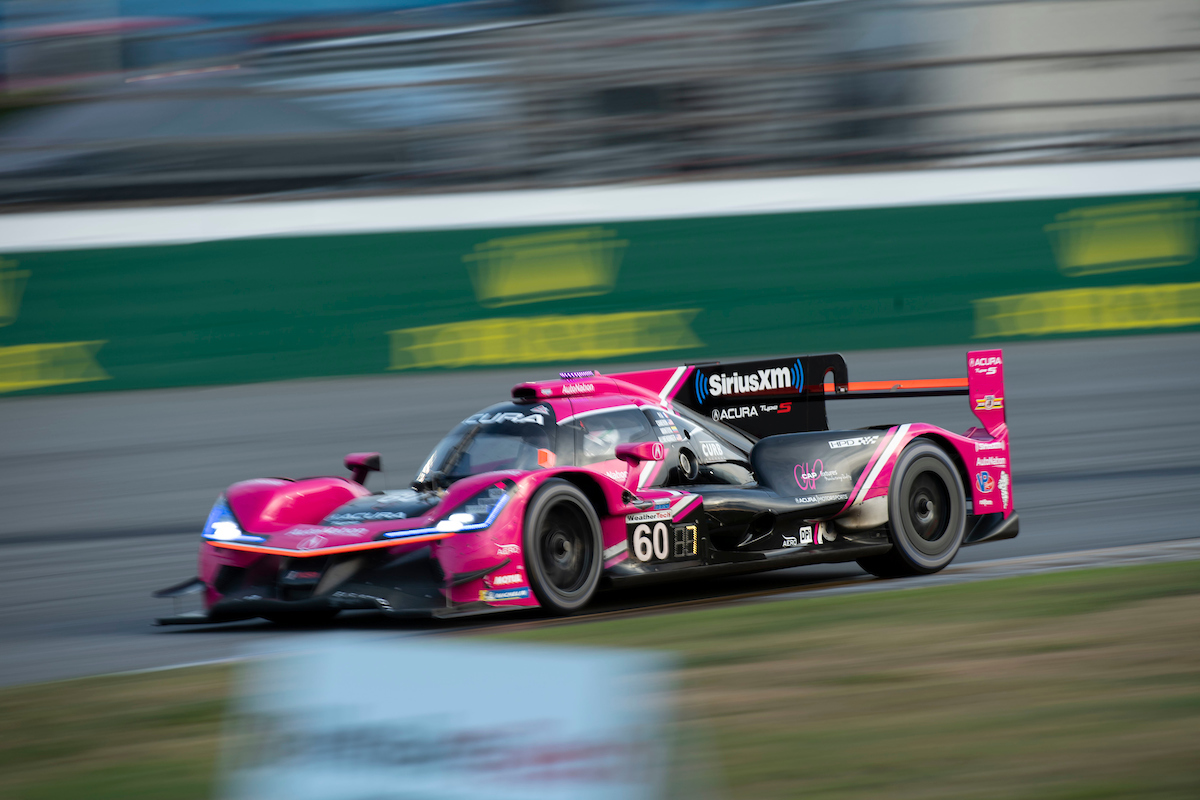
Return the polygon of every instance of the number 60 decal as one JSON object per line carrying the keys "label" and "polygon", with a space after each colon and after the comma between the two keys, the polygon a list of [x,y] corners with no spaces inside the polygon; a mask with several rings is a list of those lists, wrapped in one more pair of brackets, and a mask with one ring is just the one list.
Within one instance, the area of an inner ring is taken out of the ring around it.
{"label": "number 60 decal", "polygon": [[663,522],[656,522],[652,529],[648,524],[639,524],[634,530],[634,552],[638,560],[643,562],[650,561],[653,557],[663,561],[669,557],[669,531],[667,525]]}

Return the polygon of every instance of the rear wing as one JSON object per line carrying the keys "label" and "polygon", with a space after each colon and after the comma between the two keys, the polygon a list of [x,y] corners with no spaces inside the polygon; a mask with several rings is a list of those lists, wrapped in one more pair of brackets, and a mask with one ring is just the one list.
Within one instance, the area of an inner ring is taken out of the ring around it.
{"label": "rear wing", "polygon": [[[825,402],[834,400],[967,395],[973,412],[990,434],[996,435],[1005,425],[1005,415],[1002,350],[969,351],[967,378],[850,382],[844,358],[838,353],[722,364],[716,362],[684,366],[674,371],[654,371],[672,375],[660,392],[661,397],[759,438],[778,434],[829,430]],[[609,377],[643,385],[650,373],[624,373]]]}

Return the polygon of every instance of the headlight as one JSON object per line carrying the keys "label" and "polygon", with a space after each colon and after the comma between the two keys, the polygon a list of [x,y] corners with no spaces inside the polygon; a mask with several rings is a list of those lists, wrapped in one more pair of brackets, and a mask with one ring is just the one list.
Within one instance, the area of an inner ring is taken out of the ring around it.
{"label": "headlight", "polygon": [[493,523],[509,500],[507,488],[503,483],[492,486],[468,500],[453,513],[437,523],[436,528],[438,532],[455,532],[479,530],[489,527]]}
{"label": "headlight", "polygon": [[227,542],[260,543],[266,541],[266,537],[248,534],[243,531],[234,516],[226,498],[222,495],[216,502],[209,514],[202,534],[203,539],[216,542]]}

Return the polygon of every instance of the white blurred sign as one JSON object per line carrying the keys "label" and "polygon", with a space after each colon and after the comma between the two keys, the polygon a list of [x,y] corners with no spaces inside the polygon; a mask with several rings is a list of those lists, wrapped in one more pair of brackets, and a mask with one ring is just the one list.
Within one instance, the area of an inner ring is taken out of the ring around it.
{"label": "white blurred sign", "polygon": [[237,800],[393,800],[498,800],[662,798],[669,751],[670,688],[665,659],[646,653],[410,638],[381,642],[334,635],[310,639],[305,652],[251,662],[244,668],[239,705],[225,746],[226,795]]}

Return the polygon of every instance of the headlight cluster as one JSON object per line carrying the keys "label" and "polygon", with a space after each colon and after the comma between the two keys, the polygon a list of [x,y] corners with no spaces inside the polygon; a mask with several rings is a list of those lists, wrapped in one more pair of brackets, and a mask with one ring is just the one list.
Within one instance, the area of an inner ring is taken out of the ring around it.
{"label": "headlight cluster", "polygon": [[266,537],[249,534],[243,531],[234,516],[226,498],[222,495],[216,502],[209,514],[201,537],[209,541],[222,542],[259,543],[266,541]]}
{"label": "headlight cluster", "polygon": [[477,530],[489,527],[509,500],[506,489],[499,486],[493,486],[470,499],[455,512],[437,523],[436,527],[439,532],[455,532]]}
{"label": "headlight cluster", "polygon": [[500,481],[470,498],[443,519],[439,520],[434,527],[391,532],[383,534],[383,538],[396,539],[406,538],[433,533],[451,533],[468,532],[486,529],[494,523],[511,498],[507,491],[513,484],[508,481]]}

